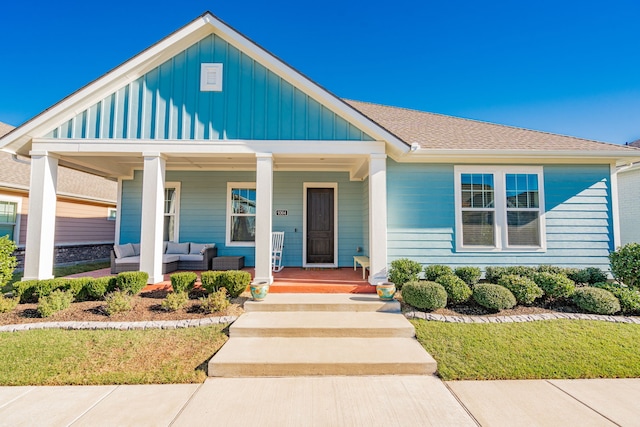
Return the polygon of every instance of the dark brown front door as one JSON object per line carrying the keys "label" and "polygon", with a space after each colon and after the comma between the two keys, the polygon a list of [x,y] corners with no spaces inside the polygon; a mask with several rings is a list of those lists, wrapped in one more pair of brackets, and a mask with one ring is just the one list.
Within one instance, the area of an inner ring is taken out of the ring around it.
{"label": "dark brown front door", "polygon": [[314,264],[334,264],[334,188],[307,188],[307,263]]}

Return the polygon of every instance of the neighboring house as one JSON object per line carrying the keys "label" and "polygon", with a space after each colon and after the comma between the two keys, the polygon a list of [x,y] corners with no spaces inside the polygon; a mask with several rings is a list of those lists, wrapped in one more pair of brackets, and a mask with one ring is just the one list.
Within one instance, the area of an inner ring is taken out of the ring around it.
{"label": "neighboring house", "polygon": [[[55,265],[97,260],[105,260],[109,258],[109,251],[114,242],[117,183],[97,176],[62,167],[58,171],[57,203],[56,208],[54,261]],[[28,223],[30,171],[30,158],[15,157],[5,152],[0,152],[0,235],[7,235],[19,245],[16,253],[19,263],[18,268],[22,268]],[[0,122],[0,137],[10,132],[14,127]]]}
{"label": "neighboring house", "polygon": [[[620,244],[623,245],[633,242],[640,243],[640,163],[636,162],[621,167],[618,171],[619,208],[620,216],[620,225],[621,233]],[[628,144],[629,146],[640,148],[640,139]]]}
{"label": "neighboring house", "polygon": [[140,243],[140,269],[149,273],[149,283],[161,282],[163,240],[217,244],[219,256],[244,256],[246,265],[255,266],[255,280],[271,282],[271,231],[285,231],[284,262],[285,267],[351,267],[354,254],[370,257],[370,283],[386,280],[388,263],[403,256],[424,264],[475,265],[551,264],[608,268],[608,255],[618,240],[616,166],[640,159],[640,149],[338,98],[208,13],[66,98],[0,140],[2,149],[32,158],[33,174],[29,215],[39,225],[28,232],[25,278],[43,278],[51,275],[50,255],[55,241],[48,229],[55,219],[50,208],[55,202],[54,177],[59,164],[72,165],[105,177],[118,178],[117,242]]}

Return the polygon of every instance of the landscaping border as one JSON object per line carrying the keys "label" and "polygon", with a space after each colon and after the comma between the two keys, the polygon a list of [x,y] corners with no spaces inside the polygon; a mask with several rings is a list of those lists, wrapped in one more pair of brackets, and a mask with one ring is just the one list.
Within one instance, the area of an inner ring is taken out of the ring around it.
{"label": "landscaping border", "polygon": [[222,324],[231,323],[236,320],[238,316],[220,316],[198,319],[154,321],[123,322],[79,321],[49,322],[44,322],[6,325],[0,326],[0,332],[12,332],[43,329],[93,330],[99,330],[103,329],[112,330],[133,330],[156,329],[172,329],[207,326],[218,324]]}
{"label": "landscaping border", "polygon": [[517,323],[537,321],[561,319],[578,320],[587,320],[604,321],[614,323],[621,323],[640,324],[640,317],[620,316],[590,314],[578,313],[548,313],[506,316],[452,316],[411,310],[404,312],[405,317],[412,319],[421,319],[429,321],[437,321],[451,323]]}

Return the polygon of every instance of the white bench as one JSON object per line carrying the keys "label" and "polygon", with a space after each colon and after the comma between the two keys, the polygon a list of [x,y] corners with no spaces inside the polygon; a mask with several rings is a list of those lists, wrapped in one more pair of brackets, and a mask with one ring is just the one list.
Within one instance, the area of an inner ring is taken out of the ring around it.
{"label": "white bench", "polygon": [[370,262],[369,257],[365,256],[355,256],[353,257],[354,261],[354,271],[357,270],[357,264],[361,265],[362,266],[363,276],[363,281],[366,277],[366,269],[370,267]]}

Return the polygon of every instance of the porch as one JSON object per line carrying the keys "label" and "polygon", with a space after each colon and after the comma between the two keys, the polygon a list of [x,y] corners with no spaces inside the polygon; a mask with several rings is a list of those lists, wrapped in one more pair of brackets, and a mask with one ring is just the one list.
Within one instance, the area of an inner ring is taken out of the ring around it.
{"label": "porch", "polygon": [[[376,289],[367,280],[363,280],[361,269],[346,268],[326,269],[307,269],[296,267],[284,268],[281,272],[273,273],[274,282],[270,286],[269,293],[375,293]],[[167,290],[171,287],[170,276],[178,271],[165,274],[162,282],[146,286],[143,292],[154,290]],[[68,277],[103,277],[111,275],[109,267],[104,269],[77,274]],[[255,269],[251,267],[242,270],[249,272],[253,279],[255,275]],[[199,278],[202,271],[195,271]]]}

